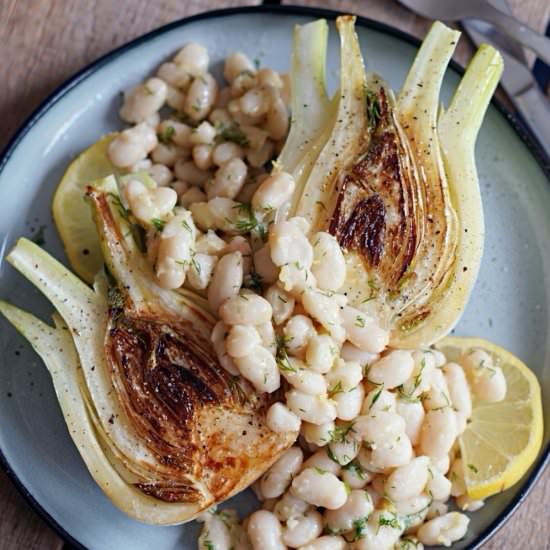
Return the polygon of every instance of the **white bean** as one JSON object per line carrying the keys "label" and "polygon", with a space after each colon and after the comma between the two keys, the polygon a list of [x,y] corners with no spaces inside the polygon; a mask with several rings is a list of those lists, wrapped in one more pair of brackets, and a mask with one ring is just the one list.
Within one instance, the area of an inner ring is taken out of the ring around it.
{"label": "white bean", "polygon": [[190,209],[193,203],[200,203],[206,201],[206,196],[201,189],[195,186],[193,186],[179,196],[179,204],[184,207]]}
{"label": "white bean", "polygon": [[[191,212],[196,225],[203,231],[208,232],[215,226],[215,221],[214,217],[211,212],[207,202],[202,201],[198,202],[193,202],[187,206]],[[192,189],[197,189],[199,188],[193,187]],[[224,241],[224,245],[222,248],[226,247]]]}
{"label": "white bean", "polygon": [[277,402],[272,405],[268,410],[266,417],[266,423],[271,430],[277,433],[300,431],[301,422],[300,418],[291,411],[284,404]]}
{"label": "white bean", "polygon": [[361,366],[365,367],[379,359],[379,355],[366,351],[360,349],[348,342],[345,342],[342,347],[340,353],[340,357],[346,361],[353,361],[358,362]]}
{"label": "white bean", "polygon": [[301,433],[307,442],[321,447],[327,444],[330,440],[335,428],[334,420],[326,423],[318,425],[305,422],[302,423],[302,428]]}
{"label": "white bean", "polygon": [[431,519],[445,515],[448,511],[448,505],[440,501],[434,500],[428,509],[427,516],[426,514],[427,519]]}
{"label": "white bean", "polygon": [[[342,342],[345,338],[345,330],[342,323],[341,307],[335,297],[326,295],[320,292],[309,289],[305,289],[302,295],[302,304],[307,313],[314,319],[322,325],[332,338],[338,342]],[[282,272],[287,266],[280,271]]]}
{"label": "white bean", "polygon": [[186,98],[184,93],[181,90],[171,86],[168,86],[166,96],[166,104],[171,108],[180,113],[184,111],[186,102]]}
{"label": "white bean", "polygon": [[396,403],[396,398],[395,393],[385,390],[381,387],[377,387],[368,393],[365,399],[361,410],[361,414],[373,414],[377,411],[391,412],[393,413],[397,412]]}
{"label": "white bean", "polygon": [[467,490],[464,478],[464,473],[463,462],[461,458],[457,458],[459,459],[454,460],[450,468],[449,474],[449,478],[451,482],[451,487],[450,492],[451,496],[456,497],[467,493]]}
{"label": "white bean", "polygon": [[365,395],[365,391],[363,385],[359,384],[354,388],[350,390],[337,393],[332,398],[336,404],[337,416],[340,420],[350,421],[360,414]]}
{"label": "white bean", "polygon": [[265,124],[265,129],[268,131],[271,138],[276,141],[281,140],[286,136],[289,126],[289,114],[286,106],[283,100],[276,93],[276,96],[271,98],[271,101],[266,103],[269,105]]}
{"label": "white bean", "polygon": [[304,393],[315,395],[325,395],[327,389],[324,377],[320,374],[306,368],[302,362],[293,357],[289,357],[284,364],[284,368],[281,368],[281,373],[288,383],[296,389]]}
{"label": "white bean", "polygon": [[155,163],[164,165],[167,167],[173,167],[176,161],[184,156],[184,151],[180,148],[172,143],[164,144],[166,143],[159,142],[155,148],[151,153],[151,158]]}
{"label": "white bean", "polygon": [[276,498],[281,496],[290,484],[293,478],[300,472],[303,461],[303,451],[297,446],[293,446],[283,453],[282,455],[262,477],[260,483],[260,489],[264,498]]}
{"label": "white bean", "polygon": [[255,69],[253,64],[246,54],[239,52],[235,52],[226,58],[224,64],[224,71],[223,69],[224,78],[230,83],[240,74],[245,71],[255,73]]}
{"label": "white bean", "polygon": [[352,490],[348,496],[345,504],[340,508],[336,510],[329,510],[324,513],[324,520],[327,527],[331,533],[338,534],[347,532],[353,529],[357,522],[366,521],[374,509],[372,501],[369,494],[365,491],[361,490]]}
{"label": "white bean", "polygon": [[255,347],[261,343],[260,335],[258,333],[255,327],[250,325],[238,325],[238,324],[231,327],[228,335],[225,341],[226,349],[230,356],[235,357],[242,357],[250,354]]}
{"label": "white bean", "polygon": [[355,388],[361,381],[363,377],[362,367],[358,363],[352,362],[345,362],[340,359],[338,359],[333,367],[325,376],[329,389],[334,392],[339,391],[347,392]]}
{"label": "white bean", "polygon": [[240,146],[233,142],[228,141],[223,143],[219,144],[214,148],[213,153],[212,159],[215,164],[220,167],[235,158],[240,158],[241,160],[244,156],[244,152]]}
{"label": "white bean", "polygon": [[451,512],[440,517],[435,518],[427,522],[420,527],[417,533],[418,540],[427,545],[438,545],[451,546],[452,543],[463,538],[466,534],[470,519],[463,514],[456,512]]}
{"label": "white bean", "polygon": [[259,392],[265,392],[272,393],[280,387],[280,376],[275,359],[271,353],[265,348],[261,346],[256,346],[252,351],[250,355],[234,359],[236,365],[243,377],[250,381]]}
{"label": "white bean", "polygon": [[[304,463],[303,468],[309,468],[318,469],[324,471],[330,472],[336,476],[339,476],[342,470],[341,465],[330,457],[326,447],[317,451],[307,459]],[[328,438],[332,437],[332,435]]]}
{"label": "white bean", "polygon": [[414,362],[414,369],[409,379],[403,383],[399,390],[400,395],[404,396],[409,400],[414,400],[419,399],[421,395],[429,390],[432,380],[433,373],[436,368],[435,365],[434,355],[420,350],[415,350],[412,354]]}
{"label": "white bean", "polygon": [[343,308],[341,315],[347,338],[352,344],[361,349],[373,353],[380,353],[387,345],[389,341],[389,332],[383,329],[372,319],[359,310],[349,306]]}
{"label": "white bean", "polygon": [[173,178],[173,174],[171,170],[166,166],[162,164],[153,164],[148,170],[149,174],[159,187],[163,187],[169,185]]}
{"label": "white bean", "polygon": [[286,393],[287,407],[304,421],[316,424],[323,424],[331,421],[336,418],[336,409],[333,403],[324,396],[315,396],[293,389]]}
{"label": "white bean", "polygon": [[402,500],[395,503],[398,515],[403,519],[407,526],[408,531],[413,530],[422,524],[426,518],[432,499],[427,494],[420,494],[406,500]]}
{"label": "white bean", "polygon": [[219,309],[220,318],[228,325],[244,324],[247,325],[258,325],[270,321],[272,312],[270,303],[259,295],[251,294],[238,294],[229,298],[223,303]]}
{"label": "white bean", "polygon": [[[255,252],[253,261],[255,270],[260,276],[265,283],[274,283],[277,281],[279,273],[279,268],[272,262],[270,254],[269,246],[266,244]],[[284,295],[290,296],[282,289],[280,290],[286,294]],[[293,298],[291,303],[294,303]]]}
{"label": "white bean", "polygon": [[366,527],[363,531],[363,537],[356,543],[355,550],[393,550],[403,531],[403,524],[395,514],[384,510],[375,510],[370,516]]}
{"label": "white bean", "polygon": [[313,237],[314,247],[314,258],[312,266],[312,271],[316,278],[319,288],[326,290],[331,290],[336,291],[344,284],[346,277],[346,266],[345,259],[339,244],[335,237],[328,233],[324,232],[319,232]]}
{"label": "white bean", "polygon": [[197,77],[206,73],[208,69],[209,61],[209,57],[207,49],[199,43],[188,43],[174,56],[174,62],[179,65],[181,65],[184,70],[193,77]]}
{"label": "white bean", "polygon": [[300,550],[345,550],[346,546],[346,542],[345,539],[339,536],[325,535],[314,540],[308,544],[303,546],[298,549]]}
{"label": "white bean", "polygon": [[214,270],[213,276],[208,289],[208,299],[211,310],[217,313],[222,303],[238,294],[243,281],[243,260],[241,252],[233,252],[222,257],[218,262]]}
{"label": "white bean", "polygon": [[227,326],[222,321],[218,321],[214,327],[210,338],[215,352],[222,367],[231,374],[235,376],[239,374],[239,371],[234,363],[232,358],[227,354],[224,343],[228,330]]}
{"label": "white bean", "polygon": [[422,426],[425,416],[425,412],[421,401],[411,401],[400,398],[396,402],[396,411],[405,421],[406,425],[405,432],[411,441],[414,447],[419,443]]}
{"label": "white bean", "polygon": [[189,85],[191,81],[191,77],[187,71],[179,64],[172,62],[167,62],[162,64],[161,64],[157,72],[157,76],[171,86],[175,88],[186,89]]}
{"label": "white bean", "polygon": [[123,105],[119,112],[120,117],[127,122],[135,123],[139,123],[144,121],[159,110],[165,102],[167,93],[167,86],[165,82],[158,78],[150,78],[144,84],[139,85],[124,93],[124,100]]}
{"label": "white bean", "polygon": [[295,188],[295,181],[291,174],[284,172],[275,172],[266,178],[259,186],[252,199],[252,208],[259,210],[277,210],[286,202],[291,198]]}
{"label": "white bean", "polygon": [[216,100],[218,89],[218,85],[213,76],[209,73],[205,73],[194,80],[191,84],[186,95],[184,112],[194,121],[199,121],[206,118]]}
{"label": "white bean", "polygon": [[311,369],[324,374],[330,371],[338,354],[338,347],[332,338],[327,334],[315,334],[310,339],[306,351],[306,362]]}
{"label": "white bean", "polygon": [[177,178],[192,185],[201,186],[206,182],[210,175],[210,173],[204,170],[199,169],[194,163],[193,161],[180,159],[176,163],[174,168],[175,174]]}
{"label": "white bean", "polygon": [[427,484],[426,489],[432,498],[437,501],[447,501],[450,496],[451,488],[451,482],[436,468],[430,468],[430,477]]}
{"label": "white bean", "polygon": [[345,466],[356,458],[360,449],[360,445],[353,432],[353,424],[348,425],[339,424],[336,429],[343,432],[341,436],[338,432],[336,441],[329,442],[330,458],[342,466]]}
{"label": "white bean", "polygon": [[262,345],[266,348],[275,356],[277,352],[277,342],[275,332],[271,321],[268,321],[255,326],[256,329],[260,335],[262,341]]}
{"label": "white bean", "polygon": [[448,454],[456,438],[457,434],[455,415],[454,411],[449,407],[441,409],[428,411],[423,422],[420,438],[419,448],[422,453],[431,457],[440,457]]}
{"label": "white bean", "polygon": [[269,98],[262,89],[256,88],[252,88],[239,98],[239,104],[241,112],[246,115],[255,119],[258,119],[267,113],[270,107]]}
{"label": "white bean", "polygon": [[160,135],[164,136],[165,141],[169,140],[181,147],[185,151],[192,145],[190,140],[192,132],[192,128],[188,125],[179,121],[171,119],[165,119],[159,124],[158,131]]}
{"label": "white bean", "polygon": [[394,501],[404,501],[420,495],[428,482],[430,459],[425,456],[419,456],[406,465],[398,468],[391,473],[386,480],[385,486],[385,490],[390,499]]}
{"label": "white bean", "polygon": [[286,546],[282,540],[282,527],[276,515],[265,510],[260,510],[255,512],[249,517],[247,529],[251,544],[254,550],[286,550]]}
{"label": "white bean", "polygon": [[313,249],[299,224],[295,222],[295,218],[290,220],[279,222],[271,225],[269,231],[269,244],[271,252],[271,257],[276,266],[281,266],[297,262],[301,268],[308,269],[311,267],[313,259]]}
{"label": "white bean", "polygon": [[307,288],[316,286],[316,282],[314,277],[310,270],[305,268],[298,263],[293,263],[282,266],[279,273],[279,280],[282,284],[284,289],[296,297],[300,297]]}
{"label": "white bean", "polygon": [[[218,236],[214,231],[208,230],[206,233],[198,237],[196,241],[196,251],[201,253],[213,255],[218,254],[224,250],[226,245],[225,241]],[[194,210],[191,208],[192,214]]]}
{"label": "white bean", "polygon": [[292,518],[302,517],[307,511],[311,509],[311,505],[304,501],[295,497],[288,491],[275,503],[273,511],[281,522],[285,522]]}
{"label": "white bean", "polygon": [[[291,315],[295,305],[295,301],[293,297],[278,285],[274,284],[265,291],[264,297],[268,300],[272,307],[273,322],[277,325],[284,323]],[[256,258],[256,253],[254,257],[254,264],[257,271],[258,269],[258,264],[262,264]],[[258,272],[264,281],[266,280],[260,272]],[[318,336],[314,336],[312,340],[316,338]],[[267,255],[269,252],[267,249]]]}
{"label": "white bean", "polygon": [[353,460],[344,467],[342,473],[342,478],[344,482],[346,482],[351,489],[362,489],[373,479],[373,475],[362,467],[358,460]]}
{"label": "white bean", "polygon": [[261,67],[257,72],[257,76],[259,85],[274,88],[279,89],[283,87],[283,83],[279,73],[278,73],[272,69],[265,67]]}
{"label": "white bean", "polygon": [[211,111],[209,115],[208,120],[218,128],[222,128],[226,126],[230,126],[232,122],[231,118],[223,103],[231,99],[225,97],[228,93],[230,97],[230,92],[229,88],[224,88],[219,91],[217,99],[215,104],[215,108]]}
{"label": "white bean", "polygon": [[205,290],[208,286],[212,278],[213,272],[218,260],[219,259],[215,256],[199,253],[195,253],[191,261],[191,265],[187,273],[189,285],[196,290]]}
{"label": "white bean", "polygon": [[227,162],[217,169],[212,183],[207,190],[209,200],[215,197],[225,197],[233,199],[236,197],[244,184],[247,174],[247,166],[240,158],[236,157]]}
{"label": "white bean", "polygon": [[333,473],[317,468],[306,468],[292,480],[291,491],[293,495],[315,506],[320,506],[332,510],[337,509],[344,505],[347,499],[347,493],[345,484],[336,477]]}
{"label": "white bean", "polygon": [[474,512],[482,508],[485,504],[483,500],[474,500],[469,497],[465,494],[460,496],[456,498],[456,503],[459,508],[463,511]]}
{"label": "white bean", "polygon": [[288,351],[292,354],[298,354],[304,351],[312,337],[315,336],[316,332],[312,322],[309,318],[304,315],[293,315],[286,323],[283,329],[283,333],[285,340],[285,345]]}
{"label": "white bean", "polygon": [[394,350],[389,353],[370,366],[368,373],[368,380],[375,384],[380,384],[389,390],[397,387],[404,383],[410,376],[414,367],[414,363],[411,353],[406,350]]}
{"label": "white bean", "polygon": [[430,385],[428,391],[424,393],[423,404],[426,411],[433,410],[437,410],[451,407],[450,394],[442,369],[435,368],[431,374],[430,379]]}
{"label": "white bean", "polygon": [[231,535],[230,530],[225,521],[216,514],[211,514],[207,521],[205,522],[198,540],[198,546],[199,550],[230,550],[232,546]]}
{"label": "white bean", "polygon": [[298,548],[311,542],[322,534],[323,528],[323,523],[321,514],[315,510],[311,510],[303,516],[290,519],[287,523],[283,533],[283,542],[291,548]]}
{"label": "white bean", "polygon": [[466,429],[467,420],[471,417],[472,411],[472,403],[470,391],[466,376],[461,366],[455,363],[448,363],[443,369],[444,374],[450,394],[450,398],[454,408],[457,413],[458,426],[457,427],[460,434]]}
{"label": "white bean", "polygon": [[506,395],[506,379],[500,367],[494,365],[492,357],[482,350],[475,350],[461,358],[461,363],[465,370],[473,393],[478,399],[489,402],[497,402],[503,400]]}

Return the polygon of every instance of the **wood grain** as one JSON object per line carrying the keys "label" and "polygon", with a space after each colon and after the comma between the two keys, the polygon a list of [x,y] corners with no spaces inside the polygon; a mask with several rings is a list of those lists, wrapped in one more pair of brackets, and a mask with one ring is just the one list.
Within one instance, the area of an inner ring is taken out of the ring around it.
{"label": "wood grain", "polygon": [[[144,33],[173,20],[200,12],[229,6],[258,4],[258,0],[243,1],[239,0],[96,0],[92,2],[84,0],[0,0],[0,40],[2,56],[0,67],[0,118],[3,130],[0,136],[0,150],[4,147],[17,128],[41,101],[59,85],[82,67],[116,47]],[[58,550],[64,544],[30,508],[5,475],[0,473],[0,550]],[[522,547],[531,550],[550,550],[550,523],[547,508],[550,498],[550,471],[547,471],[511,521],[485,546],[483,550],[515,550]],[[296,4],[327,7],[340,11],[357,13],[395,26],[421,38],[430,22],[414,15],[392,0],[297,0]],[[546,0],[510,0],[516,16],[540,32],[544,30],[550,15],[550,2]],[[464,65],[473,51],[465,39],[454,57]]]}

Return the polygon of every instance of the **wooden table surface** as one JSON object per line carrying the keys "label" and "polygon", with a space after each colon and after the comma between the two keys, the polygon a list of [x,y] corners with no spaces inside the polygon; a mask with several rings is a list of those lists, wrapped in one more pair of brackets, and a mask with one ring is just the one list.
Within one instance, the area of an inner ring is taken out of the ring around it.
{"label": "wooden table surface", "polygon": [[[0,67],[0,118],[3,128],[0,138],[0,151],[18,127],[43,98],[79,69],[114,48],[146,32],[176,19],[211,9],[240,5],[253,5],[259,1],[219,0],[41,0],[0,0],[0,40],[2,55]],[[0,550],[60,549],[64,543],[39,517],[15,489],[4,473],[0,473]],[[484,550],[550,550],[550,470],[545,473],[517,513],[484,548]],[[392,0],[304,0],[293,3],[325,7],[347,12],[356,13],[388,23],[421,37],[429,25],[429,21],[415,16]],[[550,2],[546,0],[509,0],[516,16],[540,32],[544,31],[550,15]],[[473,51],[464,39],[455,58],[463,64]]]}

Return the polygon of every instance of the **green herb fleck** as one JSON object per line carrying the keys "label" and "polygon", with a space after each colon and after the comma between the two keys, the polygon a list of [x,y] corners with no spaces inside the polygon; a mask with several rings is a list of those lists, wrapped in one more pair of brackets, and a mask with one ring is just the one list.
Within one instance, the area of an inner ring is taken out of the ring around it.
{"label": "green herb fleck", "polygon": [[249,141],[246,135],[240,128],[237,124],[231,124],[227,126],[223,124],[218,126],[218,141],[229,141],[233,142],[242,147],[249,147]]}
{"label": "green herb fleck", "polygon": [[276,339],[276,361],[278,366],[280,370],[288,372],[297,372],[296,368],[291,365],[288,355],[287,348],[287,344],[290,340],[289,338],[282,336],[277,336]]}
{"label": "green herb fleck", "polygon": [[245,277],[244,286],[257,292],[261,293],[263,289],[263,280],[259,273],[253,271]]}
{"label": "green herb fleck", "polygon": [[367,118],[370,129],[373,129],[377,124],[380,118],[380,108],[377,94],[371,91],[366,91],[365,97],[366,101]]}
{"label": "green herb fleck", "polygon": [[365,327],[365,318],[359,315],[357,316],[356,316],[354,324],[358,327],[363,328]]}
{"label": "green herb fleck", "polygon": [[163,132],[157,132],[157,135],[158,141],[165,145],[169,144],[171,139],[175,134],[176,132],[174,127],[173,126],[169,126],[165,128]]}
{"label": "green herb fleck", "polygon": [[473,472],[477,474],[479,471],[475,465],[471,464],[467,464],[468,469],[469,469]]}
{"label": "green herb fleck", "polygon": [[339,380],[333,387],[328,390],[328,397],[331,399],[336,395],[344,392],[342,384],[343,383]]}
{"label": "green herb fleck", "polygon": [[181,225],[182,223],[183,228],[187,230],[190,233],[192,233],[192,229],[188,222],[186,220],[182,220]]}
{"label": "green herb fleck", "polygon": [[355,423],[352,420],[351,422],[342,424],[337,426],[335,426],[334,430],[329,431],[330,442],[339,443],[345,443],[347,439],[348,434],[356,432],[353,427]]}
{"label": "green herb fleck", "polygon": [[352,541],[356,541],[362,538],[364,534],[367,524],[367,518],[365,517],[366,518],[361,518],[353,521],[353,537]]}
{"label": "green herb fleck", "polygon": [[314,469],[318,474],[323,475],[328,473],[328,471],[319,467],[315,467]]}
{"label": "green herb fleck", "polygon": [[155,218],[151,219],[151,224],[155,227],[157,231],[162,232],[166,224],[166,222],[165,221],[158,218]]}

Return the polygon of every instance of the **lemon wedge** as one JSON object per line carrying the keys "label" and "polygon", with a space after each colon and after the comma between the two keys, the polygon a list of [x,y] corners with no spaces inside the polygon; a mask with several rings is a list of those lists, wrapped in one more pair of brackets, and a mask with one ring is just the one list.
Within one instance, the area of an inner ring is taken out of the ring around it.
{"label": "lemon wedge", "polygon": [[510,487],[520,480],[535,460],[541,447],[543,434],[543,421],[540,386],[535,375],[523,362],[506,350],[486,340],[474,338],[447,337],[441,340],[435,347],[443,352],[449,361],[457,361],[461,355],[473,349],[482,349],[493,356],[495,363],[501,367],[507,383],[507,392],[504,400],[494,403],[483,402],[474,399],[472,418],[465,431],[459,438],[459,443],[464,466],[465,480],[468,496],[475,500],[484,499]]}
{"label": "lemon wedge", "polygon": [[103,264],[103,259],[97,234],[90,208],[86,202],[84,196],[86,185],[95,180],[112,174],[115,170],[107,155],[107,147],[117,134],[113,133],[105,136],[78,155],[73,162],[69,165],[57,187],[52,204],[52,214],[71,266],[85,282],[92,283],[96,274]]}

